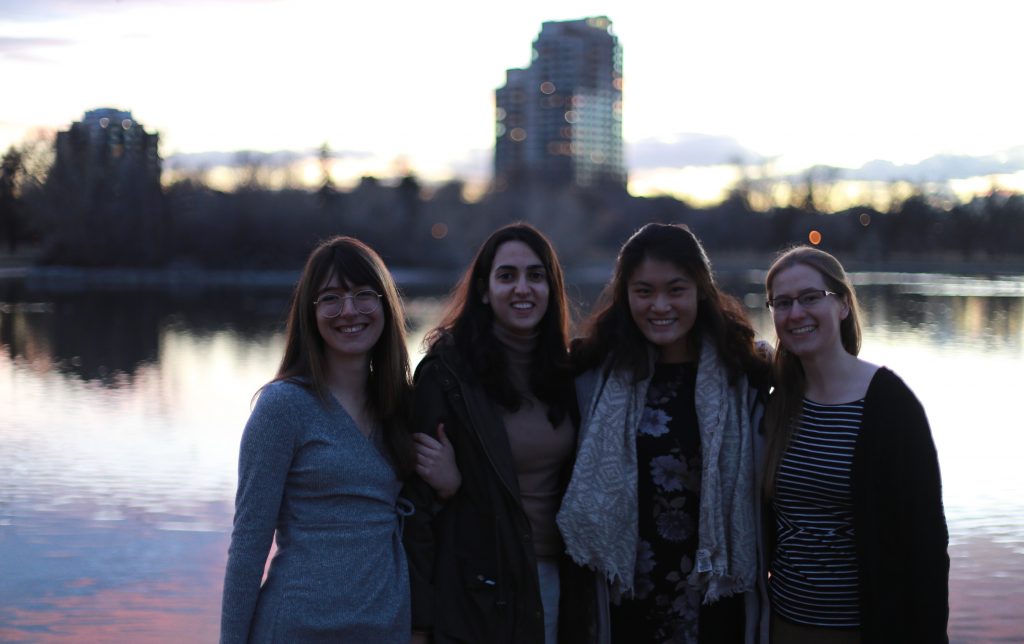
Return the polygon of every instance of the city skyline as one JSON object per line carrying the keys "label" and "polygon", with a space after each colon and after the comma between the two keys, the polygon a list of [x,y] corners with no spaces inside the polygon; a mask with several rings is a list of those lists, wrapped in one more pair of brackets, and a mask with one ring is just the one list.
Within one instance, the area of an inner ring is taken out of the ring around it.
{"label": "city skyline", "polygon": [[310,155],[302,171],[307,180],[318,174],[313,152],[325,142],[335,151],[334,172],[342,187],[366,174],[384,178],[410,170],[427,183],[459,178],[473,184],[490,180],[494,145],[494,91],[505,83],[505,70],[529,66],[531,45],[544,22],[607,15],[624,51],[623,133],[631,193],[715,198],[735,177],[735,160],[768,165],[776,175],[797,174],[815,163],[848,168],[848,179],[954,180],[983,190],[988,183],[967,178],[998,174],[1004,187],[1024,190],[1024,93],[1018,80],[1021,58],[1015,44],[1024,7],[984,0],[966,8],[919,2],[883,3],[738,2],[689,7],[640,2],[619,6],[606,2],[521,3],[501,11],[474,3],[448,2],[428,7],[409,2],[353,8],[311,1],[136,2],[47,0],[29,3],[0,0],[0,71],[8,88],[0,114],[0,147],[19,143],[36,128],[65,129],[88,110],[109,106],[129,111],[159,135],[164,158],[245,150]]}

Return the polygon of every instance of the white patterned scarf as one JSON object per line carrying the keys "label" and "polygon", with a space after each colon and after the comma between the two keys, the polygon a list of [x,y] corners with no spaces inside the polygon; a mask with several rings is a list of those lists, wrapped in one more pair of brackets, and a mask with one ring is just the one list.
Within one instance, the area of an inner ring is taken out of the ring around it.
{"label": "white patterned scarf", "polygon": [[[612,598],[632,595],[638,537],[636,434],[645,408],[649,378],[634,384],[632,374],[615,370],[606,376],[599,371],[597,382],[584,416],[573,473],[556,520],[570,556],[578,563],[602,573],[609,583]],[[757,573],[757,556],[752,413],[756,395],[743,377],[733,387],[728,384],[728,375],[713,346],[706,338],[701,347],[695,392],[697,415],[702,445],[702,469],[698,550],[689,582],[703,592],[705,603],[753,589]]]}

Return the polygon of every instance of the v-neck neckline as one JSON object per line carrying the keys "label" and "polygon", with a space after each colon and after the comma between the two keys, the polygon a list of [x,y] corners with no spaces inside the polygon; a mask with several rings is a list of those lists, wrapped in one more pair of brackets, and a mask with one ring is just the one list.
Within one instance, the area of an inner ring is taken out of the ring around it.
{"label": "v-neck neckline", "polygon": [[338,412],[339,412],[348,420],[347,424],[351,425],[351,431],[355,432],[363,442],[366,445],[386,464],[391,467],[390,461],[387,457],[383,449],[383,444],[373,437],[380,435],[381,432],[372,432],[368,435],[361,430],[353,415],[349,411],[337,398],[333,393],[329,392],[331,402]]}

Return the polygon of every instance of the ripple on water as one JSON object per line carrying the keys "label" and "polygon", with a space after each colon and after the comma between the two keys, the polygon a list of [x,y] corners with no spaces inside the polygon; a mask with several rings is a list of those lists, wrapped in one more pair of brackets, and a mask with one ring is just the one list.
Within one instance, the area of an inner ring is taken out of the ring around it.
{"label": "ripple on water", "polygon": [[1020,582],[1024,577],[1024,557],[1021,552],[1019,535],[1013,539],[996,540],[984,534],[972,537],[964,535],[956,542],[950,544],[950,641],[963,642],[1020,642],[1024,629],[1024,587]]}

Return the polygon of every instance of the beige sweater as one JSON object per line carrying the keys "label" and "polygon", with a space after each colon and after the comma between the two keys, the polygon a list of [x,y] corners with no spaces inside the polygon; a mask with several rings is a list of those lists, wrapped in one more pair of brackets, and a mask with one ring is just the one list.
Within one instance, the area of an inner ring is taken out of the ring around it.
{"label": "beige sweater", "polygon": [[503,420],[507,433],[517,476],[522,504],[531,525],[535,555],[543,557],[555,556],[563,552],[563,543],[555,523],[555,519],[565,487],[563,473],[572,458],[576,442],[576,430],[567,414],[556,429],[547,418],[547,407],[529,391],[528,376],[531,356],[536,344],[536,336],[528,337],[514,336],[496,324],[493,330],[506,349],[510,378],[518,391],[523,392],[524,401],[516,412],[504,411]]}

